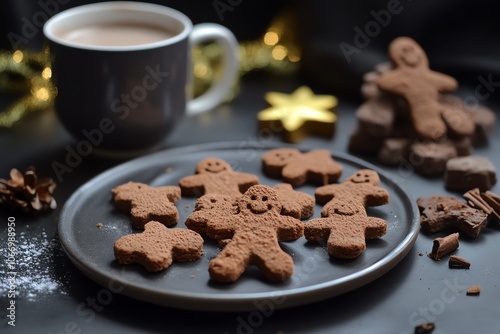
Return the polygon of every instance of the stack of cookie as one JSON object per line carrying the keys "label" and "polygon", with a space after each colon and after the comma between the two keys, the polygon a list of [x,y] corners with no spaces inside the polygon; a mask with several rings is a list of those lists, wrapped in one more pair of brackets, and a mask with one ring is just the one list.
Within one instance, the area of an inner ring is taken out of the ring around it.
{"label": "stack of cookie", "polygon": [[426,54],[414,40],[406,37],[401,37],[394,40],[389,47],[389,56],[392,62],[378,65],[373,72],[367,73],[364,77],[365,82],[361,89],[365,101],[356,112],[358,126],[351,135],[348,148],[351,152],[375,154],[380,162],[390,165],[410,165],[421,175],[440,175],[444,173],[446,163],[450,158],[471,155],[474,143],[484,142],[493,130],[496,121],[494,112],[482,106],[470,106],[457,96],[450,95],[458,86],[456,80],[444,74],[430,70]]}

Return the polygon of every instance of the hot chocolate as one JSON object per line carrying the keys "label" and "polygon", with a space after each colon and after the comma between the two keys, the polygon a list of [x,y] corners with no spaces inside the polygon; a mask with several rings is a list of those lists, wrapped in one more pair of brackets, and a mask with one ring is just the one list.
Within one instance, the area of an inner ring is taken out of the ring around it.
{"label": "hot chocolate", "polygon": [[117,22],[113,23],[106,23],[84,26],[62,32],[58,34],[60,38],[79,44],[97,46],[125,46],[147,44],[156,42],[173,37],[175,33],[162,27],[142,23],[124,22]]}

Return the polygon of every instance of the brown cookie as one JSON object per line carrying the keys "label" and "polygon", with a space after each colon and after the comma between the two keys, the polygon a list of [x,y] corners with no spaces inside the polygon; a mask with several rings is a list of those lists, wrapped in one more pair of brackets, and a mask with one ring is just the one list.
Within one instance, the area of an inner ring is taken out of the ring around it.
{"label": "brown cookie", "polygon": [[496,121],[496,115],[494,111],[483,106],[477,105],[468,105],[462,98],[449,94],[440,96],[440,101],[444,104],[456,109],[460,109],[470,116],[474,125],[474,133],[471,140],[475,143],[482,143],[486,142],[491,134],[494,130]]}
{"label": "brown cookie", "polygon": [[369,169],[359,170],[349,177],[343,182],[339,184],[334,184],[318,187],[315,192],[316,201],[321,204],[327,203],[322,210],[322,216],[326,217],[332,212],[340,214],[350,214],[350,212],[343,212],[347,207],[343,206],[345,201],[351,201],[359,203],[364,207],[371,206],[377,206],[389,203],[389,193],[383,188],[379,187],[380,181],[378,173]]}
{"label": "brown cookie", "polygon": [[154,188],[146,184],[134,182],[129,182],[112,189],[113,202],[116,208],[120,211],[129,214],[132,219],[132,223],[135,228],[143,229],[145,224],[151,220],[155,220],[167,226],[175,225],[178,220],[178,211],[174,204],[181,198],[181,192],[179,187],[175,186],[163,186]]}
{"label": "brown cookie", "polygon": [[406,138],[387,138],[378,152],[377,157],[379,161],[385,164],[390,165],[399,165],[402,161],[406,161],[408,156],[409,148],[411,144],[410,140]]}
{"label": "brown cookie", "polygon": [[170,266],[173,261],[183,262],[196,260],[202,256],[203,252],[203,238],[197,233],[188,229],[176,228],[169,229],[161,223],[154,221],[145,224],[143,232],[124,236],[117,240],[114,245],[114,250],[115,256],[120,264],[137,264],[141,265],[147,270],[153,272],[164,270]]}
{"label": "brown cookie", "polygon": [[282,183],[274,186],[273,188],[277,191],[280,201],[282,205],[282,209],[281,214],[303,220],[311,217],[313,213],[315,204],[315,198],[312,196],[304,192],[295,191],[291,185],[287,183]]}
{"label": "brown cookie", "polygon": [[276,191],[269,186],[257,185],[248,189],[241,197],[237,199],[238,213],[230,216],[209,218],[206,228],[207,237],[220,240],[232,238],[218,256],[210,262],[209,272],[212,279],[221,282],[234,282],[242,275],[246,268],[253,265],[257,266],[266,278],[271,281],[285,281],[293,275],[293,259],[279,247],[279,241],[289,241],[298,239],[303,235],[304,225],[301,221],[292,217],[281,215],[282,206]]}
{"label": "brown cookie", "polygon": [[383,145],[385,138],[381,136],[373,136],[362,130],[360,126],[357,126],[351,133],[349,140],[348,146],[348,150],[351,152],[366,154],[376,154],[380,149]]}
{"label": "brown cookie", "polygon": [[208,158],[199,162],[195,169],[195,175],[185,177],[179,180],[179,185],[183,195],[199,197],[205,194],[219,194],[233,196],[239,196],[250,187],[259,183],[259,179],[256,175],[236,172],[232,168],[226,161],[218,158]]}
{"label": "brown cookie", "polygon": [[231,196],[216,194],[205,194],[196,201],[194,210],[187,218],[185,224],[188,228],[202,234],[206,233],[207,222],[211,219],[223,219],[229,216],[237,213],[237,208],[234,196]]}
{"label": "brown cookie", "polygon": [[356,111],[356,117],[361,130],[372,136],[387,136],[391,134],[395,117],[395,113],[393,104],[390,100],[378,98],[376,99],[370,99],[364,102]]}
{"label": "brown cookie", "polygon": [[332,210],[327,213],[325,217],[313,219],[307,222],[305,226],[304,234],[307,240],[312,241],[327,241],[328,254],[332,257],[344,259],[352,259],[360,256],[366,248],[366,239],[370,239],[382,237],[386,233],[387,227],[387,222],[381,218],[373,217],[368,217],[364,205],[360,202],[346,198],[337,202],[337,207],[340,210]]}
{"label": "brown cookie", "polygon": [[[454,91],[458,86],[457,81],[452,77],[430,70],[427,57],[424,51],[413,39],[406,37],[401,37],[394,40],[389,47],[389,56],[394,66],[393,70],[383,73],[376,81],[380,89],[403,97],[407,101],[412,122],[418,136],[422,139],[436,140],[445,137],[447,130],[447,125],[462,135],[472,135],[473,129],[468,122],[454,122],[454,114],[439,101],[439,94]],[[466,115],[460,112],[461,116]]]}
{"label": "brown cookie", "polygon": [[325,150],[314,150],[304,153],[292,148],[279,148],[267,152],[262,156],[263,168],[264,173],[269,176],[275,178],[281,178],[284,182],[289,183],[293,186],[298,186],[308,182],[323,185],[335,182],[342,175],[342,166],[337,163],[332,157],[329,151]]}
{"label": "brown cookie", "polygon": [[418,142],[411,145],[409,154],[412,165],[419,174],[429,176],[443,175],[448,160],[457,157],[457,150],[451,141],[446,140],[442,142],[438,143],[428,141],[424,142]]}
{"label": "brown cookie", "polygon": [[476,188],[483,192],[491,189],[496,182],[496,169],[493,163],[488,158],[479,156],[466,156],[464,157],[459,157],[448,160],[446,164],[445,175],[445,185],[448,190],[459,191],[465,191]]}
{"label": "brown cookie", "polygon": [[434,195],[426,198],[420,198],[416,201],[420,211],[420,223],[423,230],[427,233],[434,233],[439,232],[451,227],[457,228],[466,234],[471,237],[477,237],[486,226],[488,221],[488,214],[481,210],[469,206],[454,197],[438,196]]}

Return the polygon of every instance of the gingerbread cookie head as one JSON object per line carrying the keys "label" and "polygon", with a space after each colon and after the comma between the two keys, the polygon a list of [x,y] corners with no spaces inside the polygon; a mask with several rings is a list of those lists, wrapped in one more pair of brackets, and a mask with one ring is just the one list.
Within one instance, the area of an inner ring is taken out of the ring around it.
{"label": "gingerbread cookie head", "polygon": [[233,171],[232,167],[225,161],[221,159],[217,158],[208,158],[203,160],[198,163],[195,169],[196,174],[207,173],[211,173],[215,174],[226,171]]}
{"label": "gingerbread cookie head", "polygon": [[390,45],[389,50],[389,56],[393,62],[396,66],[418,68],[428,68],[429,64],[428,59],[424,51],[417,42],[408,37],[399,37],[393,41]]}
{"label": "gingerbread cookie head", "polygon": [[282,205],[279,199],[277,192],[273,189],[267,186],[261,185],[256,185],[247,190],[247,191],[238,201],[239,210],[242,214],[247,215],[260,215],[265,214],[276,215],[280,215],[282,207]]}
{"label": "gingerbread cookie head", "polygon": [[362,169],[364,170],[359,170],[355,173],[350,176],[346,179],[346,182],[349,182],[357,184],[364,184],[364,183],[373,185],[374,186],[378,186],[380,183],[380,178],[378,174],[378,173],[373,170],[367,169]]}
{"label": "gingerbread cookie head", "polygon": [[263,172],[273,178],[282,178],[282,171],[285,166],[295,158],[301,155],[300,151],[290,148],[282,148],[268,151],[262,156],[263,166]]}

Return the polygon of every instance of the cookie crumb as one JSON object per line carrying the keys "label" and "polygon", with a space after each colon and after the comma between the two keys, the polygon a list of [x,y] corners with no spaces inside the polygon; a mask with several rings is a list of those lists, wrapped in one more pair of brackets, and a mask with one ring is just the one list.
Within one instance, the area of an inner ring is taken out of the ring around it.
{"label": "cookie crumb", "polygon": [[416,253],[420,256],[421,256],[425,255],[420,251],[419,251]]}
{"label": "cookie crumb", "polygon": [[473,285],[467,289],[466,295],[478,296],[480,293],[480,286],[476,285]]}
{"label": "cookie crumb", "polygon": [[423,323],[415,327],[415,334],[429,334],[433,332],[435,328],[435,327],[434,323]]}
{"label": "cookie crumb", "polygon": [[173,171],[173,168],[171,167],[166,167],[164,171],[165,173],[169,173]]}
{"label": "cookie crumb", "polygon": [[98,223],[95,225],[99,228],[103,228],[104,225],[102,223]]}
{"label": "cookie crumb", "polygon": [[192,279],[196,278],[196,275],[192,274],[193,275],[190,275],[191,280]]}
{"label": "cookie crumb", "polygon": [[451,255],[448,264],[449,264],[449,268],[458,269],[469,269],[470,267],[470,262],[463,258],[455,255]]}

